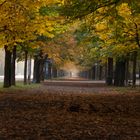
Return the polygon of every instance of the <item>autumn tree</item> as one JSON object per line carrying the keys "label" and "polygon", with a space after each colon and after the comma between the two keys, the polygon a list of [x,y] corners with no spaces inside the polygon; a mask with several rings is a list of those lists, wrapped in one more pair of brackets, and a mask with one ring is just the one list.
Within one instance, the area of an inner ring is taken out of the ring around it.
{"label": "autumn tree", "polygon": [[[20,0],[20,1],[11,0],[7,0],[5,1],[1,1],[0,8],[1,15],[0,16],[0,20],[1,24],[0,29],[0,43],[1,47],[5,46],[6,59],[5,64],[5,72],[4,87],[8,87],[11,86],[11,53],[12,51],[18,43],[26,42],[30,42],[30,40],[35,40],[37,35],[40,34],[44,34],[49,37],[52,37],[53,35],[54,34],[50,33],[52,30],[52,24],[55,24],[53,19],[51,17],[47,16],[43,16],[40,14],[40,10],[43,6],[47,6],[56,3],[60,2],[56,0],[52,1],[47,0],[47,1],[42,0],[38,1],[39,0],[33,1],[29,1],[31,0],[24,1]],[[12,58],[15,59],[15,56]]]}

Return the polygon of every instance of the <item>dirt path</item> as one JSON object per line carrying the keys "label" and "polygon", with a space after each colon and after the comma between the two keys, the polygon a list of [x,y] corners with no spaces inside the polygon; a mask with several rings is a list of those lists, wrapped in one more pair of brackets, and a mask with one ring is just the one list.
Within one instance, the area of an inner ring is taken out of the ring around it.
{"label": "dirt path", "polygon": [[62,82],[61,85],[54,83],[46,83],[38,87],[33,89],[21,90],[12,90],[12,92],[2,93],[0,95],[0,140],[66,140],[140,140],[140,96],[139,92],[129,91],[129,93],[121,93],[117,90],[110,87],[109,88],[102,84],[96,84],[88,86],[84,84],[72,85],[73,84],[67,85],[66,82]]}

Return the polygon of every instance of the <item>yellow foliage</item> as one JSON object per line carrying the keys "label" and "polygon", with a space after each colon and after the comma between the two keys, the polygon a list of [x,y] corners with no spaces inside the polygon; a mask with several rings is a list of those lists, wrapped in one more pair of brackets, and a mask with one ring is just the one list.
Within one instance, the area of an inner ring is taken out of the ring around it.
{"label": "yellow foliage", "polygon": [[102,31],[107,29],[108,28],[107,23],[108,22],[105,21],[97,23],[95,27],[96,27],[96,31]]}
{"label": "yellow foliage", "polygon": [[3,47],[4,45],[11,44],[15,44],[18,42],[22,42],[26,41],[33,40],[36,38],[36,34],[40,34],[47,35],[45,36],[52,38],[54,35],[50,32],[53,32],[54,28],[53,26],[56,24],[56,21],[46,16],[41,16],[39,13],[39,9],[43,6],[47,6],[56,3],[62,3],[62,1],[60,0],[5,0],[0,0],[0,33],[2,37],[0,37],[0,47]]}
{"label": "yellow foliage", "polygon": [[114,56],[121,55],[125,55],[129,53],[129,52],[133,52],[133,51],[138,49],[137,45],[136,44],[128,45],[118,44],[114,46],[113,51]]}
{"label": "yellow foliage", "polygon": [[129,18],[130,17],[132,13],[130,8],[128,4],[129,3],[123,3],[117,7],[118,13],[119,15],[125,18]]}

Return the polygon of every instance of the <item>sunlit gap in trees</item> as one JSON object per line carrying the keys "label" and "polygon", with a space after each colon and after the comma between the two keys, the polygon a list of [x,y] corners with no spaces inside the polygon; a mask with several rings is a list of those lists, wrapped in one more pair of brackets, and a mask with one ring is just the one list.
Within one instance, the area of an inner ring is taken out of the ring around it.
{"label": "sunlit gap in trees", "polygon": [[75,78],[79,77],[79,68],[72,62],[67,62],[62,68],[65,72],[65,78]]}

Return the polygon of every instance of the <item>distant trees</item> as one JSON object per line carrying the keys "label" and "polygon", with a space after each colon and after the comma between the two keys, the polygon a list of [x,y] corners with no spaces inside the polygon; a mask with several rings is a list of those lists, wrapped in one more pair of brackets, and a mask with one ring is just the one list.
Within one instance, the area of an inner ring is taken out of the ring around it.
{"label": "distant trees", "polygon": [[[65,0],[65,10],[64,14],[68,15],[68,20],[73,20],[77,22],[77,18],[81,19],[81,24],[79,24],[79,28],[76,33],[77,38],[80,43],[78,47],[82,46],[84,51],[83,55],[81,55],[80,59],[77,59],[79,64],[83,63],[82,64],[89,67],[89,66],[94,68],[94,63],[101,63],[105,66],[106,76],[106,81],[108,85],[123,86],[128,84],[128,79],[132,79],[133,87],[136,83],[136,72],[138,72],[137,65],[138,67],[138,62],[139,56],[138,58],[140,46],[140,10],[139,12],[140,6],[137,0],[132,1],[134,2],[126,1],[125,2],[118,0],[104,1],[91,1]],[[132,63],[133,68],[128,64]],[[84,28],[82,27],[84,22]]]}

